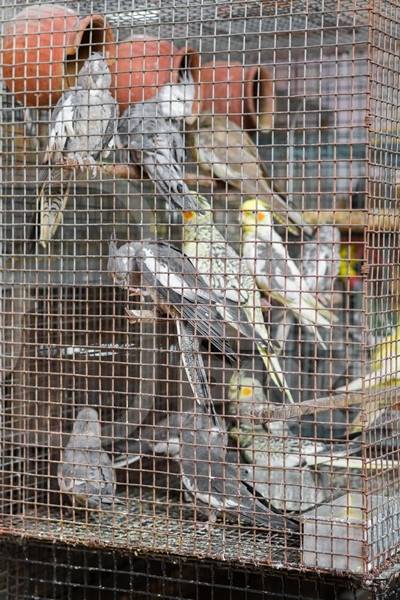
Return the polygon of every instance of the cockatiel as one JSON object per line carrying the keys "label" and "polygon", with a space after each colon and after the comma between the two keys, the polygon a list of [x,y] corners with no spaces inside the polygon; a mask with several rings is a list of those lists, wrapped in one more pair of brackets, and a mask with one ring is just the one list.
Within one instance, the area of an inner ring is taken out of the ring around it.
{"label": "cockatiel", "polygon": [[112,506],[115,502],[119,503],[115,498],[116,481],[114,469],[110,457],[102,448],[101,439],[101,429],[97,411],[92,408],[84,408],[78,414],[68,442],[62,453],[58,469],[58,480],[60,491],[70,496],[73,507],[99,508]]}
{"label": "cockatiel", "polygon": [[[96,162],[102,154],[106,155],[116,140],[118,105],[110,91],[111,81],[111,74],[105,58],[99,53],[94,53],[87,59],[78,75],[76,86],[64,92],[52,112],[49,137],[44,162],[48,165],[39,172],[39,241],[44,247],[52,239],[61,221],[68,198],[70,182],[73,174],[71,167],[88,168],[96,175]],[[63,165],[70,168],[63,169]]]}
{"label": "cockatiel", "polygon": [[292,311],[302,324],[314,334],[319,342],[324,345],[323,341],[318,331],[318,327],[329,328],[337,319],[317,298],[310,290],[295,263],[290,257],[281,237],[273,226],[271,214],[266,203],[261,200],[252,199],[244,202],[241,208],[241,218],[243,233],[243,259],[256,281],[259,288]]}

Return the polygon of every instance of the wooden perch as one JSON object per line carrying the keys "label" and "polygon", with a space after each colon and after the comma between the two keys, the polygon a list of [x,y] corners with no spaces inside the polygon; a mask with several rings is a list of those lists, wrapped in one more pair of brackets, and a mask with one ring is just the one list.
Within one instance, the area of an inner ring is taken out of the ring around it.
{"label": "wooden perch", "polygon": [[399,392],[398,388],[387,388],[379,392],[375,391],[364,392],[352,392],[329,396],[305,401],[297,404],[283,405],[271,403],[264,407],[252,412],[252,417],[257,420],[267,423],[272,420],[284,420],[293,419],[298,420],[305,416],[325,411],[337,409],[349,409],[359,407],[370,410],[376,410],[384,408],[388,406],[388,395],[392,392]]}
{"label": "wooden perch", "polygon": [[140,168],[134,165],[120,164],[107,163],[103,163],[100,167],[102,172],[108,176],[113,178],[126,179],[141,179]]}
{"label": "wooden perch", "polygon": [[[313,225],[317,225],[330,224],[338,226],[340,229],[357,231],[362,232],[366,228],[373,231],[381,232],[400,231],[400,219],[399,214],[392,211],[387,211],[381,214],[376,213],[372,214],[365,211],[357,210],[321,211],[308,211],[303,211],[304,220]],[[142,178],[140,166],[132,165],[106,163],[97,165],[98,169],[108,177],[112,178],[138,180]],[[198,177],[196,174],[188,173],[185,179],[186,183],[190,186],[205,186],[211,190],[220,187],[221,182],[217,179],[205,176]]]}
{"label": "wooden perch", "polygon": [[[141,170],[139,166],[133,165],[106,163],[104,163],[98,167],[107,177],[125,179],[137,180],[142,178],[141,174]],[[218,180],[208,177],[203,176],[200,178],[192,174],[188,174],[184,181],[190,186],[197,185],[204,186],[211,189],[218,183]]]}
{"label": "wooden perch", "polygon": [[342,229],[351,229],[355,231],[362,231],[366,228],[379,232],[382,231],[400,231],[400,221],[399,214],[391,210],[381,214],[372,214],[365,211],[351,210],[345,211],[312,211],[304,213],[306,221],[314,225],[331,224],[335,225]]}

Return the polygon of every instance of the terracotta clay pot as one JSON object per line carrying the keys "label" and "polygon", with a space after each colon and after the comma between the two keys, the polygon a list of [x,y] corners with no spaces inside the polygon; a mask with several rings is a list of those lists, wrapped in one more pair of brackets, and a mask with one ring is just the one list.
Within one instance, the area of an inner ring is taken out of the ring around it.
{"label": "terracotta clay pot", "polygon": [[[135,37],[134,39],[121,42],[115,46],[115,61],[111,67],[114,77],[114,94],[119,103],[121,113],[130,104],[146,100],[155,96],[159,87],[169,82],[176,82],[182,69],[189,69],[197,85],[199,78],[199,57],[197,51],[189,48],[176,49],[170,41],[143,37]],[[198,93],[194,105],[194,119],[198,112],[199,108]]]}
{"label": "terracotta clay pot", "polygon": [[90,15],[80,19],[75,12],[60,5],[43,4],[30,6],[22,11],[12,20],[5,25],[1,58],[3,77],[8,89],[26,106],[48,106],[56,103],[64,88],[73,84],[75,75],[80,68],[76,61],[82,61],[94,51],[102,51],[112,60],[114,49],[113,31],[106,25],[103,15]]}
{"label": "terracotta clay pot", "polygon": [[217,114],[227,114],[236,124],[247,129],[257,128],[268,131],[273,127],[273,114],[274,104],[272,79],[270,71],[264,66],[244,66],[239,63],[232,63],[216,62],[206,64],[200,67],[201,97],[201,110]]}

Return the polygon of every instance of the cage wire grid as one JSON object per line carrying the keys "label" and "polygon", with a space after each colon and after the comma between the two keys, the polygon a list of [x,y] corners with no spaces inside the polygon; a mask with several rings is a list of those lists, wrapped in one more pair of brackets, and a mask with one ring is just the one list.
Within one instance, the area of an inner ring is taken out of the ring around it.
{"label": "cage wire grid", "polygon": [[2,2],[1,184],[2,276],[1,318],[2,456],[0,509],[3,532],[29,539],[144,552],[313,571],[354,573],[369,579],[395,565],[399,540],[398,267],[399,6],[392,1],[144,2]]}
{"label": "cage wire grid", "polygon": [[[155,556],[140,557],[111,550],[103,551],[28,541],[19,542],[10,538],[2,541],[0,554],[5,575],[2,590],[10,600],[29,598],[63,599],[78,595],[83,600],[110,600],[116,598],[184,598],[234,600],[241,598],[248,600],[263,598],[270,600],[288,599],[293,600],[369,600],[374,592],[367,587],[362,587],[359,582],[332,576],[322,578],[310,573],[287,573],[266,569],[243,568],[238,565],[226,565],[213,562]],[[392,584],[389,598],[396,599],[396,588]],[[37,577],[38,570],[42,576]]]}

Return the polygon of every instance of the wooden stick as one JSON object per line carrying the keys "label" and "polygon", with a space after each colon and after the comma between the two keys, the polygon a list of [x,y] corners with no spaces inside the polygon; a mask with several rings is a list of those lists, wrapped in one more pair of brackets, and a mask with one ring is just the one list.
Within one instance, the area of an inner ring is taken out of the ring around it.
{"label": "wooden stick", "polygon": [[[393,211],[387,211],[381,214],[376,213],[374,214],[359,210],[341,210],[337,211],[303,211],[304,220],[312,225],[317,225],[330,224],[335,225],[344,230],[362,231],[366,228],[379,232],[384,231],[400,231],[400,214]],[[133,164],[129,165],[124,164],[104,163],[97,165],[97,168],[109,177],[115,178],[136,180],[141,179],[141,170],[139,166]],[[199,185],[217,189],[220,185],[220,180],[205,176],[198,177],[192,173],[188,173],[185,180],[188,185]],[[73,168],[63,164],[63,168]],[[21,168],[26,168],[22,164]]]}
{"label": "wooden stick", "polygon": [[310,224],[316,225],[327,224],[332,224],[344,229],[349,229],[362,231],[367,227],[372,230],[381,231],[400,231],[400,221],[399,214],[392,211],[387,211],[381,214],[376,213],[374,214],[363,211],[349,210],[345,211],[326,211],[304,212],[305,218]]}
{"label": "wooden stick", "polygon": [[277,420],[300,419],[304,416],[334,409],[350,409],[362,405],[363,408],[373,409],[383,408],[388,405],[387,395],[391,392],[398,392],[398,388],[387,388],[380,393],[370,391],[369,393],[357,392],[346,393],[305,401],[297,404],[283,405],[270,403],[266,406],[252,412],[252,417],[257,420],[267,423],[272,420]]}
{"label": "wooden stick", "polygon": [[105,163],[99,166],[103,173],[114,178],[127,179],[140,179],[140,170],[137,166],[133,165],[121,164]]}

